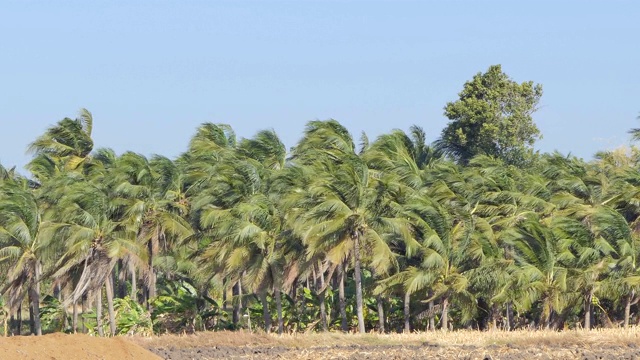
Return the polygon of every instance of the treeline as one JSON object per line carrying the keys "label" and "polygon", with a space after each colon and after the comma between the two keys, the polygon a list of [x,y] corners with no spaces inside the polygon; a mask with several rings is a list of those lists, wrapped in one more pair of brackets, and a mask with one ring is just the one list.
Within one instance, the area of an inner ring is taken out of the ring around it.
{"label": "treeline", "polygon": [[[79,329],[78,313],[85,315],[80,322],[98,332],[104,326],[112,333],[125,331],[173,331],[254,326],[274,326],[280,331],[323,329],[398,331],[416,329],[450,328],[604,326],[629,323],[640,283],[636,260],[640,248],[636,232],[640,205],[640,176],[637,152],[603,152],[591,163],[557,154],[541,155],[525,170],[485,156],[474,157],[466,166],[457,165],[424,143],[424,132],[415,126],[409,134],[396,130],[357,150],[349,133],[336,121],[310,121],[303,137],[289,155],[273,131],[260,131],[254,138],[237,141],[228,126],[204,124],[197,131],[185,153],[176,160],[125,153],[119,156],[107,149],[91,152],[91,116],[86,111],[78,120],[64,119],[33,143],[34,159],[28,164],[33,180],[3,169],[0,190],[0,237],[4,310],[16,319],[20,308],[28,304],[35,333],[40,331],[39,318],[46,319],[46,330]],[[103,326],[99,321],[102,304],[108,304]],[[115,319],[114,297],[119,316],[132,319]]]}
{"label": "treeline", "polygon": [[[116,155],[111,149],[93,149],[91,114],[84,109],[77,119],[63,119],[31,143],[30,177],[21,176],[13,169],[0,168],[0,258],[5,334],[23,334],[23,321],[35,335],[47,331],[86,331],[97,334],[152,333],[261,327],[267,331],[402,331],[471,328],[581,328],[624,326],[638,322],[639,274],[640,154],[635,148],[599,153],[591,163],[568,155],[533,153],[525,141],[469,147],[469,137],[458,146],[446,138],[447,128],[436,145],[427,144],[424,130],[415,126],[408,132],[396,130],[370,141],[363,136],[358,146],[347,129],[335,120],[309,122],[300,141],[288,152],[274,131],[259,131],[253,138],[237,140],[230,126],[206,123],[198,128],[185,153],[174,160],[158,155],[149,158],[132,152]],[[486,107],[503,121],[517,113],[512,107]],[[460,126],[461,105],[457,105],[451,126]],[[465,88],[495,69],[477,75]],[[462,92],[460,102],[470,98]]]}

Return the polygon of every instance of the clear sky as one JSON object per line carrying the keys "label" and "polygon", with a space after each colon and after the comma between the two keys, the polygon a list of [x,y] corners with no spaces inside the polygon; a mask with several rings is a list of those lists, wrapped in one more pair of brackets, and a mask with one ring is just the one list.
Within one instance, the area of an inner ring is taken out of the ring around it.
{"label": "clear sky", "polygon": [[362,130],[372,138],[393,128],[408,129],[413,123],[423,127],[434,141],[447,122],[442,113],[445,102],[455,100],[465,81],[494,64],[502,64],[503,70],[518,82],[532,80],[544,86],[541,108],[534,117],[545,138],[535,145],[539,150],[569,152],[589,160],[594,152],[630,143],[627,130],[640,125],[636,118],[640,113],[640,1],[253,1],[62,1],[0,0],[0,163],[21,168],[28,160],[25,147],[48,127],[66,116],[75,117],[82,106],[93,112],[95,147],[111,147],[119,153],[130,150],[148,155],[156,153],[174,157],[184,151],[197,126],[203,122],[230,123],[240,137],[249,137],[262,128],[274,128],[288,147],[295,144],[308,120],[335,118],[347,126],[357,138]]}

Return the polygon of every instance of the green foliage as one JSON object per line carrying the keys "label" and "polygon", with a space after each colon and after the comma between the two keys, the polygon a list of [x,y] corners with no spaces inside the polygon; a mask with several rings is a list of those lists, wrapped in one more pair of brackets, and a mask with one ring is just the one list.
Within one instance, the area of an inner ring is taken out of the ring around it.
{"label": "green foliage", "polygon": [[40,316],[42,320],[43,332],[61,332],[66,331],[65,325],[70,323],[70,319],[62,303],[56,298],[50,295],[46,295],[42,300],[42,304],[40,310]]}
{"label": "green foliage", "polygon": [[[153,323],[155,333],[165,333],[169,332],[174,333],[186,332],[191,333],[197,330],[203,330],[214,328],[225,328],[228,323],[225,316],[220,311],[218,304],[213,300],[206,296],[200,296],[195,288],[191,285],[185,282],[171,282],[164,285],[160,291],[160,295],[151,301],[153,309],[151,316]],[[211,325],[208,328],[207,323]]]}
{"label": "green foliage", "polygon": [[150,313],[136,301],[133,300],[128,297],[117,299],[114,300],[114,306],[116,313],[116,325],[118,330],[118,334],[125,335],[123,334],[131,335],[138,334],[147,336],[153,334],[152,318]]}
{"label": "green foliage", "polygon": [[529,81],[518,84],[503,73],[500,65],[493,65],[484,73],[477,73],[471,81],[466,82],[463,89],[459,94],[459,99],[446,105],[444,114],[450,121],[443,131],[439,142],[441,149],[461,163],[466,165],[475,155],[487,155],[502,159],[507,163],[522,166],[531,155],[533,142],[540,137],[540,133],[533,121],[532,116],[542,95],[542,86]]}
{"label": "green foliage", "polygon": [[[310,122],[289,156],[274,130],[261,131],[252,138],[238,140],[229,125],[207,123],[198,128],[185,154],[174,160],[106,149],[92,152],[91,115],[84,111],[78,120],[63,119],[33,143],[35,158],[29,165],[36,183],[0,166],[0,297],[9,333],[38,328],[39,319],[45,331],[88,331],[92,334],[192,333],[196,331],[246,328],[276,331],[281,315],[283,332],[375,330],[383,323],[386,331],[404,331],[406,313],[412,330],[440,328],[539,327],[610,326],[610,321],[634,319],[640,297],[640,163],[637,149],[599,153],[592,163],[555,153],[527,157],[538,132],[530,118],[542,92],[534,83],[516,84],[495,65],[466,84],[458,99],[444,109],[452,120],[436,148],[426,143],[426,131],[414,126],[407,133],[397,129],[372,141],[363,136],[358,150],[349,131],[336,120]],[[90,307],[101,306],[99,320],[94,309],[86,310],[75,329],[70,309],[81,302]],[[458,160],[457,164],[442,156],[441,150]],[[96,298],[97,290],[107,296]]]}

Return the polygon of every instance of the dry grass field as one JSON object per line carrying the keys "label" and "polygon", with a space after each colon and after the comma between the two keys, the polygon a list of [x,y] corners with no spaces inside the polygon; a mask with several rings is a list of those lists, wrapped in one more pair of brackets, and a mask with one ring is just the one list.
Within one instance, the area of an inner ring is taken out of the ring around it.
{"label": "dry grass field", "polygon": [[404,334],[367,334],[363,335],[334,333],[316,334],[274,335],[243,332],[214,332],[191,335],[165,335],[147,338],[129,338],[134,342],[150,350],[163,358],[176,360],[191,359],[346,359],[492,359],[583,359],[587,360],[604,359],[640,359],[640,329],[608,329],[588,331],[517,331],[511,332],[495,331],[481,332],[477,331],[435,332]]}
{"label": "dry grass field", "polygon": [[284,335],[280,336],[261,333],[239,332],[209,332],[192,335],[165,335],[150,337],[132,337],[100,338],[83,335],[50,334],[42,337],[20,336],[0,339],[0,359],[14,360],[21,359],[99,359],[138,360],[163,358],[175,360],[208,359],[372,359],[388,360],[399,359],[486,359],[490,360],[507,359],[640,359],[640,327],[627,330],[613,329],[586,331],[520,331],[508,332],[496,331],[482,332],[476,331],[436,332],[405,334],[352,334],[330,333]]}

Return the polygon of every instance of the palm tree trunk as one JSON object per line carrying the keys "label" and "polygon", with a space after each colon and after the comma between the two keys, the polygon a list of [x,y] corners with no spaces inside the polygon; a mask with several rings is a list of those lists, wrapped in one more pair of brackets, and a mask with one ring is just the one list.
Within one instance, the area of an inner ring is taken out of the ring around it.
{"label": "palm tree trunk", "polygon": [[21,335],[22,325],[22,304],[20,304],[18,308],[16,316],[17,320],[17,324],[16,335]]}
{"label": "palm tree trunk", "polygon": [[228,308],[227,299],[227,290],[228,282],[226,277],[223,279],[222,304],[223,311],[226,312]]}
{"label": "palm tree trunk", "polygon": [[86,333],[86,330],[84,320],[84,316],[87,312],[86,305],[86,300],[87,295],[85,293],[81,298],[81,325],[81,333]]}
{"label": "palm tree trunk", "polygon": [[130,266],[131,284],[131,297],[134,301],[138,301],[139,300],[137,294],[138,293],[137,286],[137,280],[136,269],[135,265],[131,262]]}
{"label": "palm tree trunk", "polygon": [[338,267],[339,273],[339,287],[338,285],[339,293],[339,309],[341,320],[341,328],[343,332],[347,332],[348,328],[346,312],[346,303],[344,282],[345,280],[345,269],[342,263]]}
{"label": "palm tree trunk", "polygon": [[3,318],[4,333],[4,337],[8,337],[9,331],[9,325],[8,321],[10,318],[9,313],[8,311],[4,311]]}
{"label": "palm tree trunk", "polygon": [[72,326],[72,329],[73,333],[77,333],[78,317],[77,303],[75,300],[73,303]]}
{"label": "palm tree trunk", "polygon": [[632,300],[633,296],[634,298],[635,290],[632,290],[632,292],[626,296],[625,307],[624,324],[624,328],[627,329],[629,325],[630,313]]}
{"label": "palm tree trunk", "polygon": [[235,285],[232,290],[233,294],[233,299],[234,305],[232,319],[234,327],[238,327],[242,310],[242,302],[241,297],[242,293],[240,280]]}
{"label": "palm tree trunk", "polygon": [[359,235],[359,231],[355,231],[354,238],[354,271],[356,290],[356,303],[358,322],[358,329],[359,333],[365,333],[364,317],[363,310],[363,295],[362,290],[361,267]]}
{"label": "palm tree trunk", "polygon": [[506,312],[507,316],[506,327],[508,331],[512,330],[514,328],[513,321],[513,311],[512,304],[511,302],[507,302],[506,307]]}
{"label": "palm tree trunk", "polygon": [[148,242],[149,252],[149,279],[148,292],[149,290],[148,301],[156,296],[156,276],[155,271],[153,265],[154,256],[152,240]]}
{"label": "palm tree trunk", "polygon": [[428,304],[429,314],[429,330],[431,331],[435,331],[435,314],[434,309],[435,305],[433,300],[430,300]]}
{"label": "palm tree trunk", "polygon": [[117,260],[117,291],[116,298],[125,298],[127,295],[127,288],[126,284],[127,278],[127,269],[124,268],[124,263],[122,259]]}
{"label": "palm tree trunk", "polygon": [[491,307],[491,321],[492,319],[491,325],[491,329],[493,330],[497,330],[497,325],[499,314],[500,313],[499,310],[498,305],[494,303]]}
{"label": "palm tree trunk", "polygon": [[589,293],[585,295],[584,312],[585,310],[584,319],[584,329],[589,330],[591,329],[591,323],[592,303],[593,291],[589,291]]}
{"label": "palm tree trunk", "polygon": [[318,271],[317,275],[318,277],[316,283],[320,284],[316,286],[319,291],[318,296],[319,300],[320,314],[322,330],[326,332],[328,330],[327,313],[326,309],[325,298],[326,290],[324,286],[324,272],[321,263],[318,264]]}
{"label": "palm tree trunk", "polygon": [[42,333],[42,328],[40,316],[40,308],[39,310],[40,302],[40,284],[42,273],[42,266],[40,262],[36,260],[35,269],[35,284],[31,287],[32,295],[32,304],[34,320],[35,334],[41,337]]}
{"label": "palm tree trunk", "polygon": [[274,294],[276,303],[277,310],[278,330],[278,334],[282,334],[283,332],[283,317],[282,310],[281,291],[279,287],[274,290]]}
{"label": "palm tree trunk", "polygon": [[29,329],[31,335],[35,334],[35,323],[34,316],[33,301],[31,287],[29,287],[27,291],[28,296],[28,301],[29,307],[28,305],[29,317]]}
{"label": "palm tree trunk", "polygon": [[403,309],[404,319],[404,331],[405,333],[409,333],[411,332],[410,321],[410,304],[411,294],[409,291],[405,291],[404,298],[404,305]]}
{"label": "palm tree trunk", "polygon": [[111,336],[115,336],[116,331],[115,316],[113,300],[113,287],[111,282],[111,278],[112,277],[108,276],[105,283],[106,287],[107,300],[108,308],[109,319],[110,331]]}
{"label": "palm tree trunk", "polygon": [[378,295],[376,301],[377,299],[377,306],[379,321],[379,332],[384,334],[385,330],[385,319],[383,299],[382,299],[381,295]]}
{"label": "palm tree trunk", "polygon": [[267,294],[265,290],[264,292],[260,293],[260,299],[262,304],[263,310],[263,318],[264,322],[265,330],[266,333],[270,333],[271,327],[271,317],[269,309],[269,303],[268,305]]}
{"label": "palm tree trunk", "polygon": [[441,321],[442,325],[441,328],[444,332],[448,330],[448,309],[449,301],[448,297],[443,298],[442,307],[442,312]]}
{"label": "palm tree trunk", "polygon": [[103,325],[102,320],[102,285],[98,290],[96,296],[96,312],[97,330],[100,337],[104,337]]}

